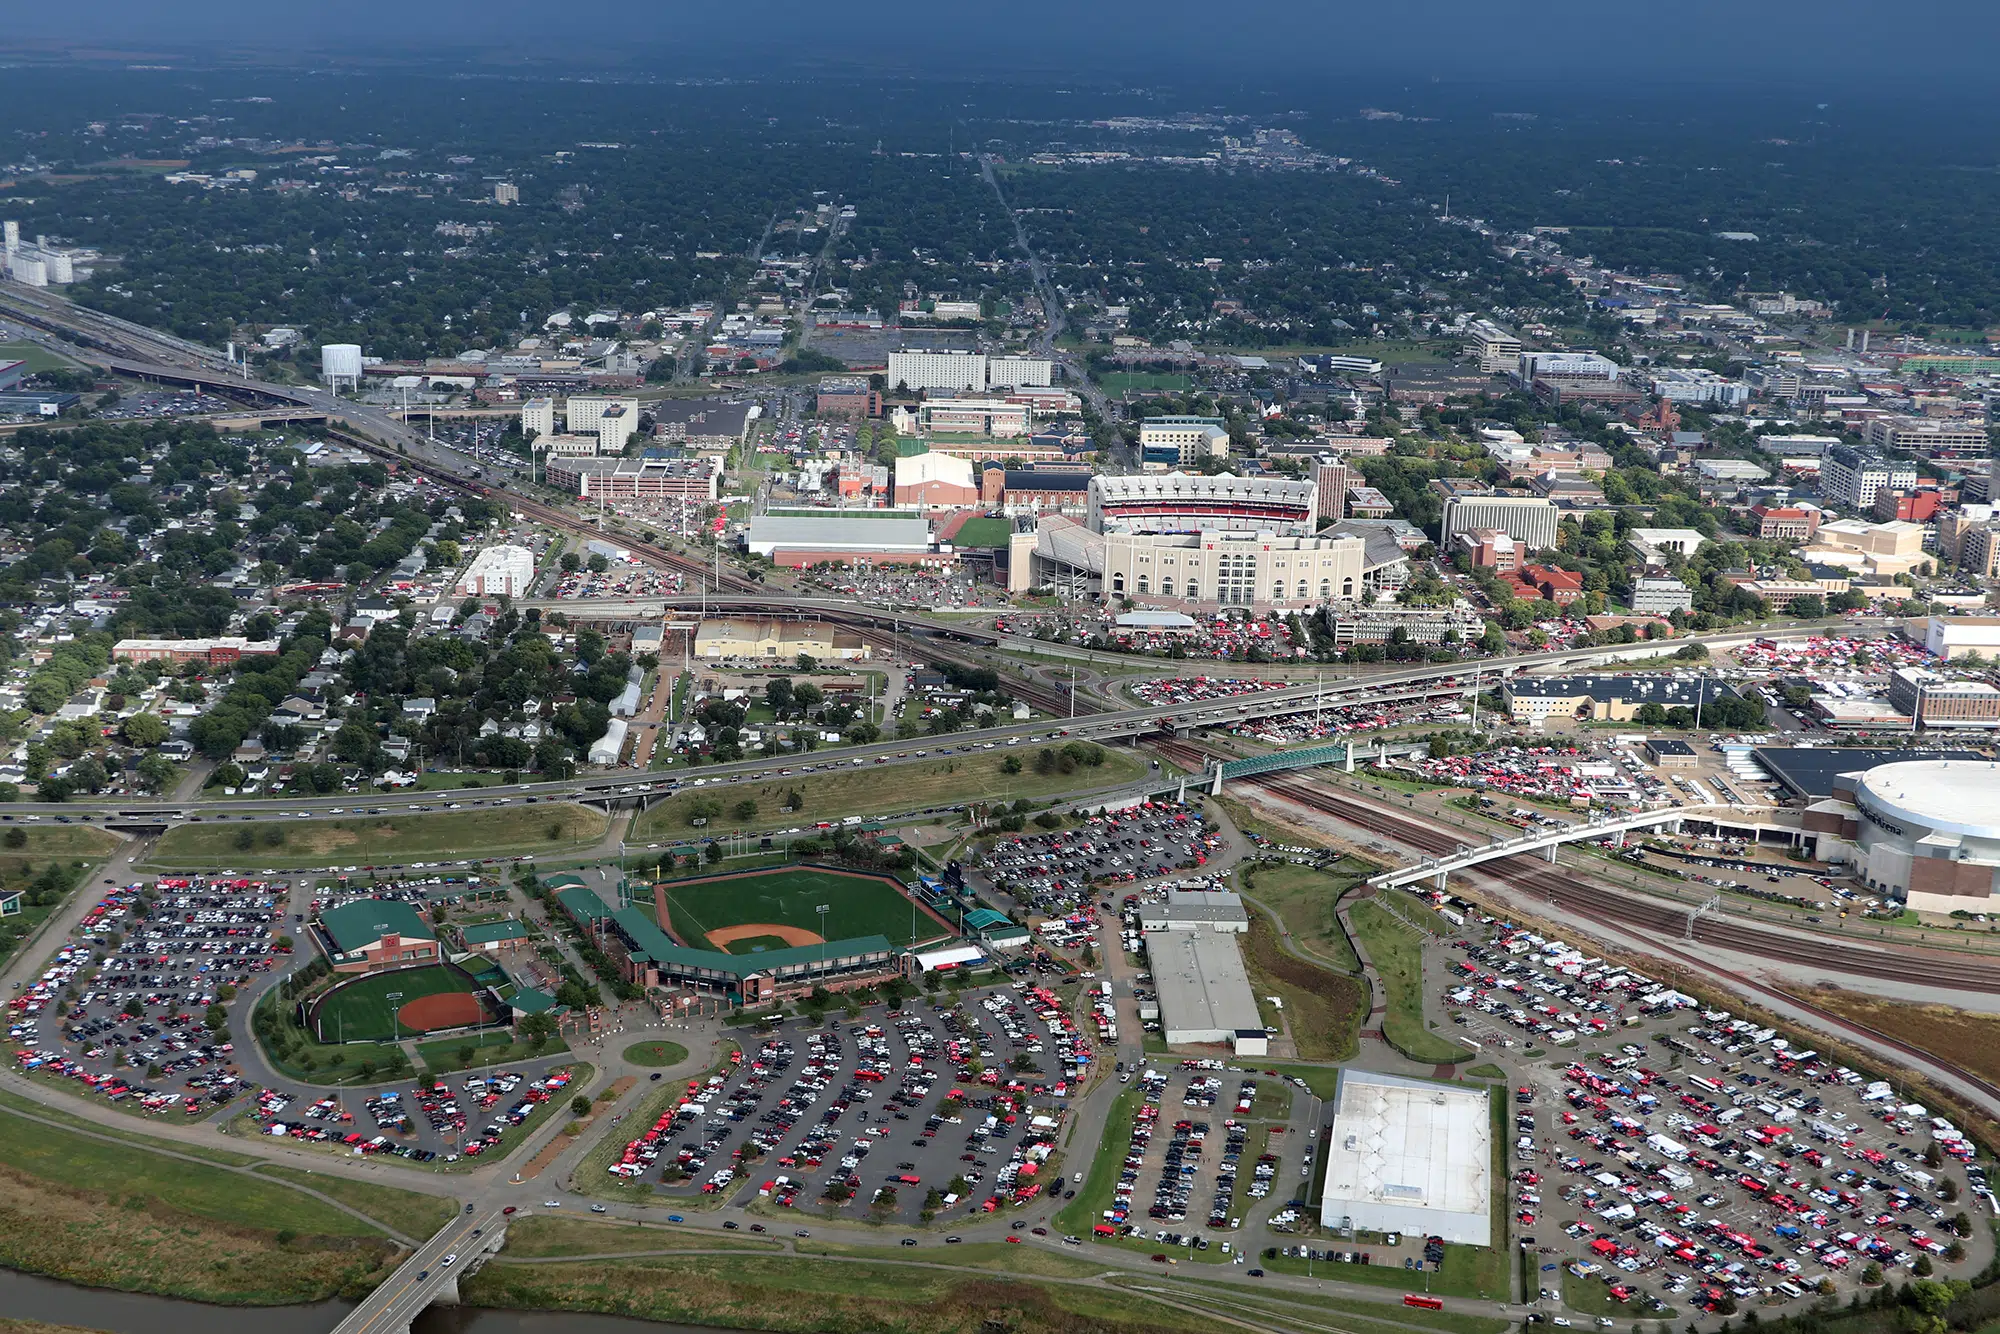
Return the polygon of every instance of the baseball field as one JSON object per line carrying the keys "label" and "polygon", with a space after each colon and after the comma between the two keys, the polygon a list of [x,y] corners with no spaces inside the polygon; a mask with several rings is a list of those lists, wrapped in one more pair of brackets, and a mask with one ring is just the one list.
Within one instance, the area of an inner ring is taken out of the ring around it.
{"label": "baseball field", "polygon": [[495,1019],[477,994],[477,986],[463,970],[448,964],[360,976],[323,995],[313,1006],[311,1022],[324,1043],[362,1039],[386,1040],[430,1031],[478,1025]]}
{"label": "baseball field", "polygon": [[893,945],[904,946],[950,935],[948,925],[912,900],[890,877],[811,866],[798,866],[736,874],[664,881],[655,887],[656,917],[674,938],[687,946],[744,954],[868,935],[884,935]]}

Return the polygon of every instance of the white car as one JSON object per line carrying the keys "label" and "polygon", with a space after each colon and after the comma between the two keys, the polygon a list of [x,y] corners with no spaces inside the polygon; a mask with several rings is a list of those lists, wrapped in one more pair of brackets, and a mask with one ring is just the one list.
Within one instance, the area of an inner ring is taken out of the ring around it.
{"label": "white car", "polygon": [[456,1258],[456,1252],[445,1254],[440,1263],[442,1267],[448,1267],[455,1263]]}

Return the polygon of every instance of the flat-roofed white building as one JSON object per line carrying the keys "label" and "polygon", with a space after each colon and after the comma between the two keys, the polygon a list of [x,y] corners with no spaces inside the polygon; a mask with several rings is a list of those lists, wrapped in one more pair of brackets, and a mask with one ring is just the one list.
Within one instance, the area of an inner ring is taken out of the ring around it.
{"label": "flat-roofed white building", "polygon": [[622,408],[629,414],[628,421],[635,430],[640,412],[640,401],[635,398],[586,395],[573,395],[566,400],[564,409],[566,431],[578,435],[598,435],[601,418],[615,408]]}
{"label": "flat-roofed white building", "polygon": [[553,435],[556,430],[556,410],[554,400],[548,397],[540,397],[524,401],[521,406],[521,427],[524,435],[531,439],[537,436]]}
{"label": "flat-roofed white building", "polygon": [[534,578],[534,555],[527,548],[510,544],[502,544],[482,549],[460,577],[455,590],[459,596],[525,596]]}
{"label": "flat-roofed white building", "polygon": [[1157,993],[1163,1036],[1168,1045],[1228,1043],[1240,1055],[1264,1054],[1268,1040],[1236,941],[1228,932],[1164,930],[1145,932],[1143,938]]}
{"label": "flat-roofed white building", "polygon": [[1450,1243],[1492,1246],[1492,1126],[1488,1091],[1350,1069],[1341,1072],[1321,1198],[1321,1226],[1440,1237]]}
{"label": "flat-roofed white building", "polygon": [[1142,420],[1140,424],[1140,443],[1142,454],[1146,451],[1177,450],[1177,461],[1185,466],[1210,457],[1223,458],[1229,455],[1229,436],[1222,418],[1179,416],[1164,416]]}

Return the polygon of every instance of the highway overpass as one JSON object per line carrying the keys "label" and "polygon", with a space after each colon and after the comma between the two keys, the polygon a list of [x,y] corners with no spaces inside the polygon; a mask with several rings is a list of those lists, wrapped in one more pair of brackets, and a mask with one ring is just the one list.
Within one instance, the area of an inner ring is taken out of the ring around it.
{"label": "highway overpass", "polygon": [[334,1334],[408,1334],[412,1321],[433,1303],[460,1305],[459,1278],[476,1270],[505,1243],[504,1216],[499,1207],[489,1207],[480,1212],[460,1214],[431,1237],[334,1328]]}

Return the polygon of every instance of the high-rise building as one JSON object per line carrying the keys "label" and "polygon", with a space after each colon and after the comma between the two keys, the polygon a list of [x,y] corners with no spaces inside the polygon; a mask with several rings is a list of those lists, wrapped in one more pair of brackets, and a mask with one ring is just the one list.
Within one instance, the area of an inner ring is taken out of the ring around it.
{"label": "high-rise building", "polygon": [[984,392],[988,384],[988,359],[984,353],[956,350],[902,350],[889,352],[886,379],[890,388],[921,392],[946,390],[956,392]]}
{"label": "high-rise building", "polygon": [[1353,479],[1352,469],[1345,462],[1323,456],[1317,460],[1314,476],[1317,488],[1317,510],[1319,515],[1336,518],[1344,514],[1347,494]]}
{"label": "high-rise building", "polygon": [[1190,465],[1208,458],[1226,458],[1229,453],[1229,436],[1222,418],[1185,416],[1164,416],[1144,419],[1140,424],[1140,441],[1142,460],[1149,461],[1146,457],[1149,451],[1163,454],[1170,451],[1176,456],[1170,461],[1180,465]]}
{"label": "high-rise building", "polygon": [[519,190],[517,185],[509,182],[496,182],[493,188],[493,198],[495,203],[501,205],[511,205],[517,203],[519,199]]}
{"label": "high-rise building", "polygon": [[556,431],[556,410],[553,398],[542,397],[524,401],[521,407],[521,428],[524,435],[531,439],[539,435],[553,435]]}
{"label": "high-rise building", "polygon": [[[640,404],[636,398],[621,398],[581,395],[572,395],[565,402],[566,431],[574,435],[598,435],[600,420],[614,408],[623,408],[627,411],[623,419],[632,430],[636,430]],[[621,438],[617,451],[622,450],[624,442]]]}
{"label": "high-rise building", "polygon": [[1893,489],[1915,489],[1917,478],[1914,466],[1844,444],[1827,449],[1822,461],[1820,479],[1821,494],[1827,500],[1861,510],[1872,507],[1877,493],[1885,487]]}
{"label": "high-rise building", "polygon": [[1481,319],[1472,322],[1467,328],[1467,335],[1481,371],[1489,373],[1503,372],[1517,368],[1522,350],[1520,337],[1489,320]]}

